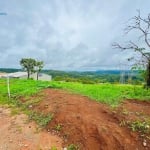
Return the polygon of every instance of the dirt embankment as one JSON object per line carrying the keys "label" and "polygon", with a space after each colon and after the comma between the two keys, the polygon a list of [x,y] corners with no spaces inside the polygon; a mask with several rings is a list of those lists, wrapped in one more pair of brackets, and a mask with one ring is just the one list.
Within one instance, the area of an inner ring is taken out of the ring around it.
{"label": "dirt embankment", "polygon": [[[147,142],[145,148],[143,145],[143,140],[138,133],[134,132],[130,129],[126,127],[120,126],[121,119],[128,119],[130,116],[130,114],[125,118],[123,114],[122,110],[125,109],[132,112],[133,111],[147,113],[149,114],[150,110],[150,103],[145,104],[144,102],[139,102],[135,101],[135,105],[133,101],[122,104],[119,108],[115,109],[111,109],[107,106],[88,99],[89,98],[78,95],[71,94],[61,90],[48,89],[43,91],[44,93],[44,100],[38,105],[33,108],[44,113],[53,112],[54,114],[54,118],[51,123],[47,126],[47,130],[53,131],[62,138],[65,146],[70,144],[74,144],[79,145],[81,149],[86,150],[110,150],[110,148],[113,150],[133,150],[133,149],[137,150],[150,149],[149,141],[145,141]],[[58,130],[57,127],[61,127]]]}

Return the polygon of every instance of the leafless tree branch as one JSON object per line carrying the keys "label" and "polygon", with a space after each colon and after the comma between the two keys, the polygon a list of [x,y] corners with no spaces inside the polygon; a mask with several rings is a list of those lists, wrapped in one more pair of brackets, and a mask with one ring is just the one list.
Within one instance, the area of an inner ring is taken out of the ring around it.
{"label": "leafless tree branch", "polygon": [[124,46],[120,45],[121,44],[117,43],[112,44],[113,48],[117,49],[115,48],[119,49],[124,50],[131,50],[131,49],[135,51],[136,53],[136,51],[140,53],[142,57],[144,57],[148,62],[150,59],[150,53],[146,53],[142,51],[146,49],[144,48],[139,48],[138,45],[131,41],[129,41],[128,45]]}
{"label": "leafless tree branch", "polygon": [[139,37],[141,38],[142,37],[144,37],[145,42],[150,49],[150,41],[148,37],[148,36],[150,33],[150,13],[146,19],[144,19],[141,17],[140,10],[136,10],[138,11],[138,15],[133,17],[134,18],[129,19],[133,21],[133,22],[132,24],[127,26],[125,29],[125,33],[127,34],[133,30],[137,30],[141,32],[143,34]]}

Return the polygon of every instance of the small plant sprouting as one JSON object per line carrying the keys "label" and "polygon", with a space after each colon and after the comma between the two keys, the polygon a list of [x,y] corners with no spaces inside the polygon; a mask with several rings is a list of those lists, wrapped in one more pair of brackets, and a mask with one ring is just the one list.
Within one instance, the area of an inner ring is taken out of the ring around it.
{"label": "small plant sprouting", "polygon": [[123,119],[120,123],[121,128],[122,127],[128,125],[128,122],[124,120]]}
{"label": "small plant sprouting", "polygon": [[79,150],[79,146],[74,144],[70,144],[67,148],[67,150]]}
{"label": "small plant sprouting", "polygon": [[62,125],[61,124],[57,124],[54,129],[57,131],[61,131],[62,127]]}
{"label": "small plant sprouting", "polygon": [[129,111],[125,109],[124,108],[122,112],[124,115],[128,115],[129,113]]}
{"label": "small plant sprouting", "polygon": [[56,150],[58,149],[54,146],[52,146],[50,150]]}

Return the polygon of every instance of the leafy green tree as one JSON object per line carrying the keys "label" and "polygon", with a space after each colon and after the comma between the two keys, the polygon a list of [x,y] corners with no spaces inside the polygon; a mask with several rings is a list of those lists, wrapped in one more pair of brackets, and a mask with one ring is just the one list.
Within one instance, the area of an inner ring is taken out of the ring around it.
{"label": "leafy green tree", "polygon": [[[145,77],[146,82],[146,86],[149,87],[150,87],[150,14],[145,18],[141,17],[140,11],[138,11],[138,15],[135,16],[128,21],[131,21],[127,27],[125,29],[126,33],[128,33],[135,30],[136,31],[141,34],[141,35],[137,37],[138,39],[138,43],[136,43],[132,40],[133,41],[130,41],[125,45],[124,46],[117,43],[114,43],[113,46],[114,48],[118,48],[122,50],[132,50],[138,54],[139,54],[138,56],[134,56],[134,57],[128,59],[129,61],[133,60],[136,61],[136,64],[133,65],[136,65],[138,67],[143,67],[145,69],[146,73],[145,72],[146,78]],[[138,33],[137,35],[139,35]]]}
{"label": "leafy green tree", "polygon": [[27,71],[28,77],[27,78],[29,79],[31,74],[36,71],[34,69],[34,68],[36,65],[36,60],[31,58],[22,58],[20,61],[20,65],[22,66],[25,71]]}
{"label": "leafy green tree", "polygon": [[42,61],[36,61],[36,64],[35,68],[37,69],[35,69],[37,73],[37,79],[38,81],[39,74],[42,69],[44,66],[44,62]]}

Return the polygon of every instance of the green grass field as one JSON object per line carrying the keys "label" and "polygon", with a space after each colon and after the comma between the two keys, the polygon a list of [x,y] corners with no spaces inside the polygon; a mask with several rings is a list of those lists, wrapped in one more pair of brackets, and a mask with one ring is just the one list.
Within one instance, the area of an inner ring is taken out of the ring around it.
{"label": "green grass field", "polygon": [[116,84],[87,84],[63,82],[55,82],[57,83],[53,83],[54,87],[59,87],[63,89],[68,90],[74,93],[80,94],[88,97],[99,102],[105,103],[111,105],[115,105],[119,104],[122,100],[129,99],[146,100],[150,100],[150,90],[143,89],[143,87],[141,86],[126,85]]}
{"label": "green grass field", "polygon": [[[122,100],[129,99],[146,100],[150,100],[150,90],[145,89],[144,90],[142,86],[113,84],[83,84],[79,83],[61,82],[48,82],[29,80],[10,79],[10,86],[11,96],[12,98],[22,96],[27,97],[35,94],[39,91],[44,88],[57,88],[67,90],[74,93],[79,94],[86,96],[87,96],[93,100],[111,105],[115,105],[119,104]],[[8,99],[7,92],[7,88],[6,79],[0,79],[0,103],[3,104],[7,103],[11,103],[12,102]]]}

